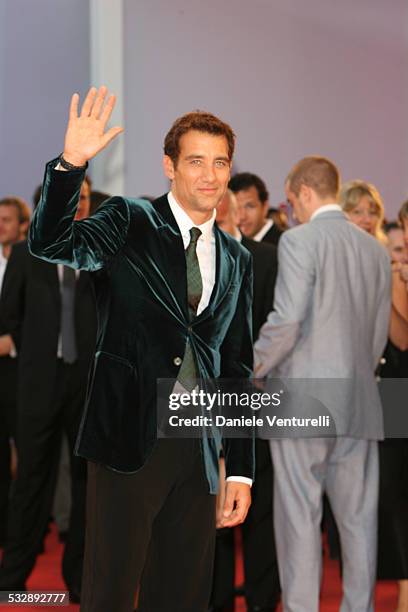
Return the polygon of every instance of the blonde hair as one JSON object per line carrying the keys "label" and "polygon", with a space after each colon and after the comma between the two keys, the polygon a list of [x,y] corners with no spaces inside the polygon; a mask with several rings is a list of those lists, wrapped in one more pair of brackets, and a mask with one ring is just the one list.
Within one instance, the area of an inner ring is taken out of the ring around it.
{"label": "blonde hair", "polygon": [[347,213],[355,209],[358,205],[362,197],[366,196],[373,207],[377,216],[377,221],[375,226],[374,235],[377,240],[384,244],[387,244],[387,238],[382,228],[384,221],[384,205],[380,194],[376,187],[372,184],[362,180],[357,179],[344,183],[341,187],[339,195],[339,203],[344,211]]}

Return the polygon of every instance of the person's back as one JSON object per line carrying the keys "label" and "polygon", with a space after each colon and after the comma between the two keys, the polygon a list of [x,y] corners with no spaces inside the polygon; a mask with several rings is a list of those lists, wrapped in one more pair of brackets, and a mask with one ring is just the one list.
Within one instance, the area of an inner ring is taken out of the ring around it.
{"label": "person's back", "polygon": [[[296,257],[296,251],[302,252],[302,261],[298,263],[305,269],[305,274],[313,275],[313,287],[308,299],[308,305],[304,320],[300,324],[300,332],[296,347],[279,366],[279,373],[294,377],[353,377],[357,372],[362,376],[373,375],[379,357],[376,342],[377,327],[383,314],[381,308],[384,292],[389,291],[389,263],[385,249],[374,239],[346,220],[343,213],[334,211],[320,214],[310,222],[286,232],[282,239],[281,249],[290,248],[292,256]],[[278,286],[285,280],[278,277]],[[275,309],[279,312],[279,304],[275,304]]]}
{"label": "person's back", "polygon": [[377,440],[383,437],[382,413],[374,372],[386,343],[391,298],[390,271],[387,254],[376,241],[349,223],[338,204],[339,174],[335,165],[326,158],[310,156],[303,159],[294,166],[286,181],[286,195],[302,225],[284,233],[279,244],[279,267],[274,306],[255,346],[257,376],[276,374],[285,379],[295,416],[317,416],[324,411],[333,417],[337,437],[333,436],[333,428],[323,433],[316,430],[270,441],[275,472],[274,493],[275,529],[284,609],[299,612],[316,612],[319,608],[319,589],[321,569],[321,537],[322,493],[327,492],[339,530],[343,555],[343,598],[341,610],[373,611],[372,596],[375,578],[378,489],[378,455]]}

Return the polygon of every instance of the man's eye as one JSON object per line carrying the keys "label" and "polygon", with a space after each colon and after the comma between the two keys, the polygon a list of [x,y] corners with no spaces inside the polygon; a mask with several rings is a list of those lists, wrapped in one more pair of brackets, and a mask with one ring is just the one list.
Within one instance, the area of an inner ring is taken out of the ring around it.
{"label": "man's eye", "polygon": [[201,164],[201,161],[203,160],[197,159],[193,159],[195,160],[191,160],[191,164],[193,165],[197,165]]}
{"label": "man's eye", "polygon": [[216,166],[219,167],[224,167],[228,164],[226,162],[222,160],[218,160],[217,162],[216,160]]}

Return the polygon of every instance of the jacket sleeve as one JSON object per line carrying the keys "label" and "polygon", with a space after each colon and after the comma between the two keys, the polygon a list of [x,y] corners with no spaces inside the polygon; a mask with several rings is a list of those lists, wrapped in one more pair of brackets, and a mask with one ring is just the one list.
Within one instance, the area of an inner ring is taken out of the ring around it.
{"label": "jacket sleeve", "polygon": [[[253,287],[252,257],[249,256],[246,268],[241,285],[236,311],[221,348],[221,378],[230,379],[249,379],[252,375],[253,357],[252,334],[252,309]],[[224,438],[223,444],[226,468],[226,477],[235,476],[243,476],[254,480],[255,463],[254,452],[254,437],[250,438]]]}
{"label": "jacket sleeve", "polygon": [[50,262],[63,264],[78,269],[93,271],[100,269],[121,249],[125,242],[129,225],[129,206],[124,198],[114,197],[106,201],[92,217],[79,221],[74,221],[82,183],[86,174],[82,171],[74,171],[66,172],[54,169],[59,159],[47,163],[41,198],[33,217],[29,232],[28,243],[30,251],[33,255]]}
{"label": "jacket sleeve", "polygon": [[279,242],[278,253],[279,266],[274,298],[274,311],[270,312],[267,320],[262,327],[254,347],[256,372],[258,377],[263,377],[276,367],[293,349],[300,333],[301,325],[307,314],[315,281],[315,268],[313,255],[304,240],[300,240],[296,231],[289,230],[283,234]]}
{"label": "jacket sleeve", "polygon": [[21,335],[23,323],[25,307],[25,288],[27,271],[28,255],[26,242],[14,246],[8,260],[1,293],[0,306],[1,318],[7,334],[8,332],[11,336],[18,354],[21,344]]}

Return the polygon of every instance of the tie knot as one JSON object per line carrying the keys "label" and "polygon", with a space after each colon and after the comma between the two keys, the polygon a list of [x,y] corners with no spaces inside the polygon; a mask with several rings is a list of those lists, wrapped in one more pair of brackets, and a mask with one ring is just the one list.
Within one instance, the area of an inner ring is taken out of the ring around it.
{"label": "tie knot", "polygon": [[197,227],[193,227],[190,229],[191,243],[196,244],[198,240],[202,233],[200,229]]}

